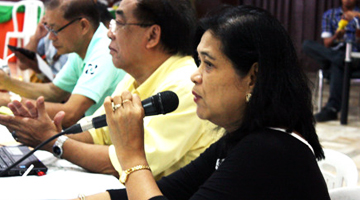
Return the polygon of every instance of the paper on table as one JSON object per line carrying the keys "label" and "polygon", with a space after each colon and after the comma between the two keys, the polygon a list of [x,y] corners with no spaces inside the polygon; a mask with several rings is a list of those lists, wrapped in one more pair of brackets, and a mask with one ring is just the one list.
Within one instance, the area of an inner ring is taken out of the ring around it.
{"label": "paper on table", "polygon": [[0,195],[0,199],[14,200],[17,199],[37,200],[72,199],[76,199],[79,193],[87,195],[90,195],[106,191],[108,189],[120,189],[125,187],[118,181],[118,179],[111,175],[97,174],[84,172],[66,171],[62,172],[58,171],[55,173],[50,173],[44,176],[10,177],[4,177],[0,178],[0,188],[2,188]]}
{"label": "paper on table", "polygon": [[39,68],[39,69],[48,79],[52,81],[54,78],[54,74],[53,74],[51,69],[47,63],[37,54],[36,55],[37,60]]}
{"label": "paper on table", "polygon": [[3,106],[1,106],[0,109],[0,114],[5,115],[13,115],[12,111],[7,107]]}
{"label": "paper on table", "polygon": [[1,125],[0,126],[0,135],[1,133],[0,140],[0,144],[5,145],[9,144],[12,145],[16,144],[17,143],[14,139],[9,131],[5,126]]}

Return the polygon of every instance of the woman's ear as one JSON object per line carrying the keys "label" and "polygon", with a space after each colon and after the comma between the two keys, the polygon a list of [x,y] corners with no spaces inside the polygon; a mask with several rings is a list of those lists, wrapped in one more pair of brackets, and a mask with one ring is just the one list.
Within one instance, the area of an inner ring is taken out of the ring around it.
{"label": "woman's ear", "polygon": [[257,79],[258,71],[258,62],[255,62],[252,66],[249,72],[250,78],[250,82],[249,86],[253,88],[255,85]]}
{"label": "woman's ear", "polygon": [[147,36],[146,34],[147,40],[146,48],[150,48],[154,47],[159,44],[161,36],[161,28],[160,26],[155,24],[156,25],[152,25],[148,31]]}

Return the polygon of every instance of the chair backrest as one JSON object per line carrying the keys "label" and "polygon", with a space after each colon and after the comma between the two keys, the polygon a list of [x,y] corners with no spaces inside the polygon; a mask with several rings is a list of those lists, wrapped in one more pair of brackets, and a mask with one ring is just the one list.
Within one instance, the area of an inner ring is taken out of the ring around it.
{"label": "chair backrest", "polygon": [[345,187],[350,187],[357,186],[358,174],[357,168],[355,162],[351,158],[344,154],[340,152],[334,150],[328,149],[324,149],[325,159],[318,162],[319,167],[323,175],[329,190],[335,188],[342,187],[347,186]]}
{"label": "chair backrest", "polygon": [[18,21],[17,16],[16,14],[19,7],[24,6],[25,9],[24,14],[24,22],[22,32],[26,34],[26,37],[24,37],[24,44],[26,44],[29,40],[31,36],[35,33],[38,22],[38,19],[41,19],[44,14],[44,5],[42,1],[36,0],[22,0],[24,1],[20,1],[13,5],[12,16],[14,28],[14,32],[19,32]]}
{"label": "chair backrest", "polygon": [[357,187],[345,187],[337,188],[329,190],[329,193],[331,200],[359,200],[360,198],[360,186],[355,186]]}

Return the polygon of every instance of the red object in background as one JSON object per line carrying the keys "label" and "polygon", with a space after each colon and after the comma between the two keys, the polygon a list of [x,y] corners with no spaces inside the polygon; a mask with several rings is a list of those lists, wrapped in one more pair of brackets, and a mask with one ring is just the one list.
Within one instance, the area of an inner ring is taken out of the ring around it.
{"label": "red object in background", "polygon": [[[0,57],[3,57],[5,41],[6,33],[14,30],[13,23],[13,22],[11,19],[10,21],[3,23],[0,24]],[[24,13],[17,13],[17,15],[19,31],[22,31],[23,27],[24,17]],[[17,39],[15,38],[11,38],[9,44],[15,46],[17,46]],[[15,57],[14,57],[10,59],[9,62],[16,62],[16,61]],[[8,55],[9,55],[13,52],[9,51]],[[4,57],[3,59],[5,59]]]}

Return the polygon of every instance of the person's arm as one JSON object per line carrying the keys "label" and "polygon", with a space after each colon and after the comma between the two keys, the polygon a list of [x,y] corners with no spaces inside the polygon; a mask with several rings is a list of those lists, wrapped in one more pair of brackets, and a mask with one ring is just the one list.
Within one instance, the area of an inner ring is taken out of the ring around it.
{"label": "person's arm", "polygon": [[[26,44],[24,48],[30,50],[34,52],[37,52],[38,47],[39,43],[40,40],[47,35],[48,31],[45,28],[43,24],[45,21],[45,17],[43,17],[37,26],[37,28],[34,35],[30,37],[30,39],[28,43]],[[22,70],[31,69],[35,71],[37,73],[41,73],[41,71],[39,69],[38,64],[36,58],[33,60],[29,59],[25,56],[20,53],[16,52],[15,55],[17,58],[16,65]]]}
{"label": "person's arm", "polygon": [[335,41],[340,39],[343,38],[345,31],[346,30],[337,30],[333,36],[327,38],[323,38],[323,42],[325,47],[329,48],[333,45]]}
{"label": "person's arm", "polygon": [[37,51],[38,44],[41,39],[46,36],[48,32],[45,28],[43,24],[44,23],[46,23],[45,17],[43,17],[38,24],[34,35],[30,37],[29,43],[25,45],[25,48],[35,52]]}
{"label": "person's arm", "polygon": [[[220,151],[219,147],[223,145],[218,145],[220,141],[210,146],[206,151],[188,165],[173,173],[168,176],[164,177],[156,182],[161,191],[165,196],[157,196],[156,199],[190,199],[196,192],[201,185],[214,173],[216,160],[218,159],[217,155]],[[106,191],[110,194],[111,199],[127,199],[126,189],[115,189]]]}
{"label": "person's arm", "polygon": [[335,9],[332,9],[327,11],[323,14],[322,21],[322,32],[321,36],[323,39],[324,46],[328,48],[332,46],[335,42],[335,41],[343,38],[345,31],[346,30],[337,30],[338,28],[338,24],[334,24],[334,12],[336,12]]}
{"label": "person's arm", "polygon": [[[119,175],[112,165],[108,153],[109,147],[105,145],[98,145],[81,142],[70,138],[74,137],[72,135],[68,135],[69,139],[64,142],[63,147],[63,153],[62,158],[67,160],[91,172],[114,175],[115,177],[119,177]],[[89,135],[88,131],[80,134],[81,135],[85,134]],[[50,152],[52,152],[52,149],[46,149]],[[80,136],[74,135],[76,138]]]}
{"label": "person's arm", "polygon": [[[19,94],[22,98],[22,103],[29,101],[35,104],[35,99],[39,96],[44,96],[46,103],[46,110],[52,119],[59,111],[64,111],[67,113],[63,121],[63,126],[68,127],[74,124],[83,117],[84,114],[95,102],[91,99],[82,95],[75,94],[71,94],[59,88],[52,83],[29,83],[17,80],[9,77],[5,75],[8,81],[4,81],[5,89],[13,92]],[[7,105],[10,101],[9,95],[5,93],[1,94],[0,102],[2,106]],[[65,101],[65,103],[61,102]]]}
{"label": "person's arm", "polygon": [[31,83],[18,80],[7,75],[4,71],[0,70],[0,89],[1,89],[13,92],[20,95],[20,96],[31,99],[35,99],[39,97],[40,96],[44,96],[44,97],[46,101],[59,102],[65,101],[69,96],[70,93],[61,89],[53,84],[54,83]]}
{"label": "person's arm", "polygon": [[[36,102],[36,107],[27,102],[25,106],[16,100],[8,106],[13,112],[16,117],[0,115],[0,123],[6,126],[10,131],[15,131],[19,142],[29,146],[34,147],[51,137],[60,132],[62,128],[61,124],[65,114],[63,111],[56,114],[52,123],[52,120],[47,113],[45,107],[44,99],[41,96]],[[108,146],[102,145],[96,145],[92,144],[92,138],[88,132],[85,132],[74,135],[68,135],[69,139],[64,142],[63,147],[63,158],[92,172],[111,174],[118,176],[117,171],[113,168],[108,155]],[[52,147],[56,140],[55,139],[42,148],[52,153]]]}
{"label": "person's arm", "polygon": [[[47,114],[52,118],[60,111],[64,111],[66,114],[63,120],[62,125],[65,129],[66,128],[74,124],[83,117],[85,112],[94,104],[94,101],[82,95],[75,94],[71,94],[70,97],[65,103],[45,102]],[[25,100],[25,99],[21,101],[23,102],[30,101],[31,103],[36,104],[36,100]]]}
{"label": "person's arm", "polygon": [[[21,81],[10,77],[0,70],[0,84],[3,89],[19,94],[22,98],[22,102],[26,102],[27,99],[35,104],[35,100],[29,100],[31,99],[35,99],[40,96],[44,96],[46,102],[46,109],[50,117],[54,117],[58,111],[65,111],[67,114],[64,119],[63,126],[67,127],[75,123],[83,116],[86,111],[90,107],[94,104],[94,101],[91,99],[82,95],[71,94],[63,90],[56,86],[52,83],[30,83]],[[4,96],[2,98],[4,102],[7,99],[9,102],[5,102],[4,106],[11,101],[7,97],[6,99],[5,94],[0,94]],[[65,104],[61,102],[66,101]]]}
{"label": "person's arm", "polygon": [[[104,104],[106,113],[106,117],[110,132],[112,142],[114,143],[118,159],[120,162],[122,169],[129,169],[139,165],[143,165],[148,166],[145,154],[144,145],[144,135],[143,124],[144,112],[140,98],[136,95],[132,95],[129,91],[123,92],[121,96],[116,96],[113,98],[107,97]],[[152,197],[162,195],[150,170],[145,169],[141,170],[138,170],[130,174],[125,184],[126,186],[129,199],[149,199]],[[112,101],[115,105],[118,104],[123,105],[114,111],[113,112]],[[129,100],[125,103],[121,103],[125,100]]]}
{"label": "person's arm", "polygon": [[354,17],[358,18],[360,17],[360,13],[356,11],[348,11],[344,13],[344,18],[345,16],[346,20],[350,21],[354,19],[352,18],[356,18]]}
{"label": "person's arm", "polygon": [[[196,114],[196,105],[192,100],[192,94],[185,88],[190,88],[193,86],[173,87],[170,83],[165,87],[159,87],[158,91],[154,92],[165,91],[169,90],[174,92],[178,95],[180,104],[178,108],[174,111],[165,115],[151,116],[145,118],[144,129],[146,149],[146,156],[148,163],[152,169],[152,173],[156,180],[172,172],[188,163],[194,159],[208,147],[212,143],[216,140],[215,133],[209,124],[205,124],[203,120],[200,120]],[[103,141],[111,141],[108,128],[103,128],[90,131],[94,138],[94,143],[102,144]],[[112,163],[119,173],[123,170],[120,165],[117,159],[115,150],[111,147],[109,152]],[[121,92],[116,92],[113,94],[121,94]],[[185,121],[188,123],[180,123]],[[101,138],[100,142],[97,138]]]}
{"label": "person's arm", "polygon": [[14,52],[16,57],[17,57],[16,61],[16,65],[18,68],[22,70],[31,69],[35,72],[37,73],[41,73],[41,72],[38,66],[37,60],[35,57],[33,60],[29,58],[26,57],[26,56],[19,52]]}

